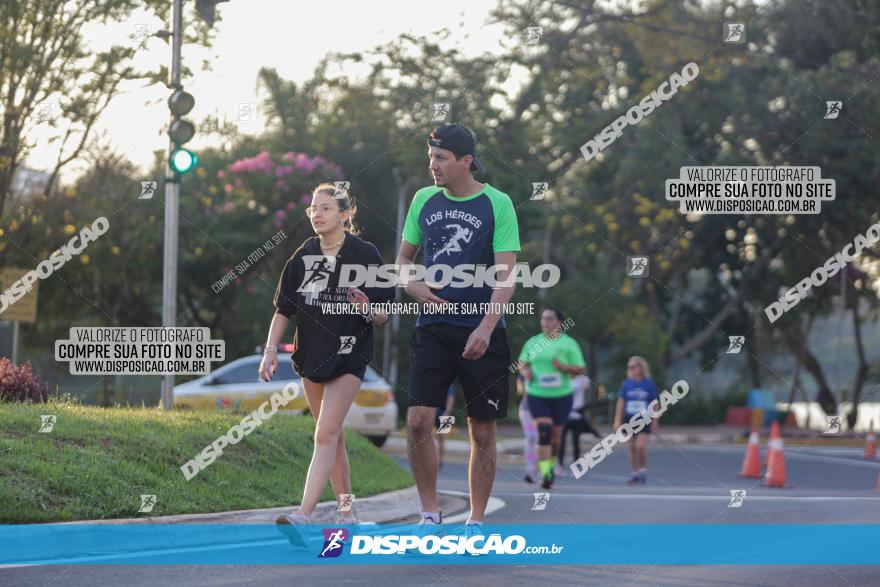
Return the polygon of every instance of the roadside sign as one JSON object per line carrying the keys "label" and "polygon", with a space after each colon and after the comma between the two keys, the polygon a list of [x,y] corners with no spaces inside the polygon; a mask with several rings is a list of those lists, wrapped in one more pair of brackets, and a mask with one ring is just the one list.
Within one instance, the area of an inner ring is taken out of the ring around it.
{"label": "roadside sign", "polygon": [[[4,312],[0,313],[0,320],[36,323],[37,299],[37,295],[39,280],[33,283],[33,288]],[[0,291],[5,292],[15,282],[31,270],[31,269],[11,267],[0,268]]]}

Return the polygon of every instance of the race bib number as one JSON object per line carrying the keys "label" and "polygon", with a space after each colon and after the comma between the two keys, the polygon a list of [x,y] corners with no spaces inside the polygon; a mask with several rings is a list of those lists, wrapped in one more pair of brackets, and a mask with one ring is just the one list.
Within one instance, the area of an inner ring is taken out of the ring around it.
{"label": "race bib number", "polygon": [[626,402],[626,412],[629,414],[635,414],[641,411],[646,410],[648,404],[643,400],[630,400]]}
{"label": "race bib number", "polygon": [[538,386],[543,388],[546,387],[559,387],[561,384],[561,377],[559,373],[552,373],[550,374],[544,374],[539,376],[538,381]]}

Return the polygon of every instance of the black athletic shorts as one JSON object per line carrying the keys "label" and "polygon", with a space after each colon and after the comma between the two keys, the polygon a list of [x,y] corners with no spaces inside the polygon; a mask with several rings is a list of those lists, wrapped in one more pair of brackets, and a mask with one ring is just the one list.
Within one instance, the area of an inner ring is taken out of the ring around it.
{"label": "black athletic shorts", "polygon": [[308,379],[317,383],[325,383],[346,374],[352,374],[357,377],[363,382],[365,375],[367,366],[364,365],[360,367],[349,368],[336,373],[331,374],[325,377],[309,377]]}
{"label": "black athletic shorts", "polygon": [[549,398],[537,397],[527,393],[528,407],[533,419],[541,417],[546,418],[551,418],[554,425],[560,426],[564,424],[567,420],[573,404],[573,395],[569,394],[559,397]]}
{"label": "black athletic shorts", "polygon": [[[644,434],[648,435],[652,433],[651,428],[651,421],[647,420],[644,427],[638,432],[634,433],[634,437],[639,435]],[[633,416],[629,416],[626,421],[628,422],[630,418],[634,416],[633,414]]]}
{"label": "black athletic shorts", "polygon": [[[644,427],[639,432],[635,432],[633,436],[637,436],[641,434],[651,434],[651,420],[646,418]],[[635,417],[638,414],[624,414],[624,423],[629,423],[631,419]]]}
{"label": "black athletic shorts", "polygon": [[480,359],[465,359],[462,355],[468,339],[474,328],[443,323],[433,323],[416,328],[411,338],[409,393],[409,406],[445,407],[449,387],[456,378],[460,381],[465,397],[468,417],[483,420],[506,418],[511,358],[505,328],[495,328],[491,334],[488,348]]}

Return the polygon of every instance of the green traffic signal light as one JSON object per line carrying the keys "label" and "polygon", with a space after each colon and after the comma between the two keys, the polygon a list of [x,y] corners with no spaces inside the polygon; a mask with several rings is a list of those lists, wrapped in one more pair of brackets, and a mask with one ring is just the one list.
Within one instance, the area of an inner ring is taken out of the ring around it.
{"label": "green traffic signal light", "polygon": [[178,174],[184,174],[190,171],[198,165],[198,158],[195,153],[184,148],[178,147],[172,151],[169,161],[170,166],[173,171]]}

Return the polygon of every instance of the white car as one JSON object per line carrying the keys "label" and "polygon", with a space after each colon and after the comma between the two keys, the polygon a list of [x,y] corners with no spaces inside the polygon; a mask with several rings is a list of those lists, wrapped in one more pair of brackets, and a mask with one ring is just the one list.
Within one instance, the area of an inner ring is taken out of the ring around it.
{"label": "white car", "polygon": [[[228,409],[244,411],[251,411],[270,398],[272,394],[281,390],[292,381],[297,383],[302,390],[302,381],[293,369],[290,353],[279,352],[278,357],[278,367],[273,379],[267,383],[259,378],[258,370],[262,357],[260,353],[235,360],[201,377],[174,387],[174,407],[188,409]],[[376,446],[382,446],[397,426],[398,409],[391,386],[368,365],[365,378],[344,421],[345,427],[366,435]],[[296,414],[310,413],[304,392],[285,406],[284,412]],[[280,350],[287,345],[278,345]]]}

